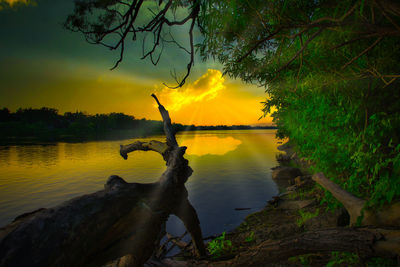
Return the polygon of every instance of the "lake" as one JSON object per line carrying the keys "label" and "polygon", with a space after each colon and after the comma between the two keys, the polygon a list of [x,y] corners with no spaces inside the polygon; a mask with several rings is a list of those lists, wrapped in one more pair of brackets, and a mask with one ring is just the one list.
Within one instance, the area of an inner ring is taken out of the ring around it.
{"label": "lake", "polygon": [[[136,139],[113,141],[98,141],[79,143],[62,143],[0,146],[0,226],[10,223],[16,216],[40,208],[51,207],[71,198],[103,189],[104,184],[110,175],[119,175],[128,182],[141,182],[145,183],[157,181],[166,166],[159,153],[138,151],[130,153],[128,160],[123,160],[119,153],[119,145],[133,143]],[[197,211],[204,237],[231,230],[242,222],[245,216],[263,208],[268,200],[278,193],[278,188],[271,178],[271,167],[276,166],[277,142],[275,135],[276,130],[230,130],[226,131],[208,131],[186,132],[176,134],[179,145],[188,147],[185,157],[194,171],[186,184],[191,202]],[[173,234],[181,234],[184,230],[183,225],[172,215],[167,224],[167,231]],[[164,140],[164,136],[147,137],[139,140]],[[235,208],[251,208],[247,210],[235,210]]]}

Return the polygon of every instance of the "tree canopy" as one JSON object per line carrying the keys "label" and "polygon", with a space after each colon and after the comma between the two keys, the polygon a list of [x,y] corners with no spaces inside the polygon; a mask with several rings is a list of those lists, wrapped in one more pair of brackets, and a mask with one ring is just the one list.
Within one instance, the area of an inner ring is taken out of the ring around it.
{"label": "tree canopy", "polygon": [[[177,73],[172,73],[178,85],[173,88],[181,87],[185,82],[190,73],[192,67],[194,63],[194,56],[195,52],[193,31],[196,24],[198,25],[198,19],[200,8],[200,2],[196,1],[162,1],[164,0],[154,1],[136,0],[130,1],[108,0],[75,0],[75,6],[74,13],[69,15],[65,23],[66,28],[83,33],[86,39],[90,43],[102,45],[112,50],[120,50],[120,55],[112,69],[116,68],[123,59],[126,43],[130,41],[142,41],[142,59],[149,59],[155,65],[157,65],[163,52],[165,43],[172,43],[187,53],[189,58],[186,73],[182,78],[178,78]],[[181,44],[177,41],[172,33],[174,28],[183,28],[189,24],[189,28],[186,27],[187,33],[187,46]]]}
{"label": "tree canopy", "polygon": [[[143,58],[149,58],[156,65],[161,55],[163,43],[172,43],[188,53],[187,71],[181,80],[175,75],[178,87],[183,86],[193,66],[196,48],[203,60],[214,58],[223,64],[224,74],[265,87],[268,96],[264,104],[264,114],[271,113],[278,128],[278,137],[289,137],[302,156],[313,161],[315,169],[323,172],[352,193],[367,199],[370,206],[382,205],[400,197],[400,64],[400,2],[393,0],[346,0],[340,1],[276,0],[161,0],[157,1],[77,0],[74,14],[68,17],[66,24],[69,29],[82,32],[88,41],[115,49],[120,49],[120,57],[116,63],[121,62],[128,37],[135,41],[141,34],[143,43]],[[181,44],[174,39],[171,28],[181,27],[187,34],[187,44]],[[196,26],[203,38],[196,44],[193,35]],[[146,45],[146,35],[151,36],[150,46]],[[325,201],[330,201],[328,193]]]}

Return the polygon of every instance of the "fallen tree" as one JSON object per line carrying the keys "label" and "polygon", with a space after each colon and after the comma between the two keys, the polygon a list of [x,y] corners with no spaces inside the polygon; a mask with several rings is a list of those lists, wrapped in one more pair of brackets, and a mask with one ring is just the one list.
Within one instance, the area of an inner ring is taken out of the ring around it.
{"label": "fallen tree", "polygon": [[184,184],[192,173],[192,169],[188,165],[188,161],[183,157],[186,148],[178,145],[168,112],[160,103],[154,94],[153,96],[156,101],[163,120],[166,142],[153,141],[147,142],[138,141],[129,145],[121,145],[120,154],[124,159],[128,159],[128,153],[138,150],[147,151],[151,150],[160,153],[166,162],[167,168],[157,182],[147,184],[133,183],[128,183],[118,176],[114,175],[110,177],[105,185],[104,190],[72,199],[53,208],[43,209],[17,217],[12,223],[0,229],[0,266],[101,266],[112,260],[123,257],[119,262],[119,266],[142,266],[149,258],[159,244],[161,230],[170,214],[174,214],[182,220],[187,230],[191,235],[197,256],[202,256],[206,254],[198,218],[195,210],[188,200],[188,194]]}
{"label": "fallen tree", "polygon": [[340,202],[341,202],[348,212],[350,216],[350,225],[356,225],[358,220],[361,225],[388,226],[400,226],[400,202],[394,202],[389,205],[384,206],[382,209],[376,210],[370,210],[365,207],[366,200],[358,198],[345,190],[330,180],[326,178],[323,173],[317,173],[312,176],[312,179],[323,187],[330,192]]}
{"label": "fallen tree", "polygon": [[332,251],[349,252],[356,254],[363,259],[379,256],[392,258],[400,255],[399,247],[397,245],[397,250],[392,250],[392,242],[399,242],[400,231],[378,229],[363,227],[365,228],[342,228],[320,229],[306,232],[278,240],[267,240],[238,253],[234,259],[224,262],[226,265],[222,265],[215,264],[210,266],[259,266],[267,263],[272,265],[287,261],[289,258],[301,255],[316,254],[323,258],[328,259],[330,258]]}

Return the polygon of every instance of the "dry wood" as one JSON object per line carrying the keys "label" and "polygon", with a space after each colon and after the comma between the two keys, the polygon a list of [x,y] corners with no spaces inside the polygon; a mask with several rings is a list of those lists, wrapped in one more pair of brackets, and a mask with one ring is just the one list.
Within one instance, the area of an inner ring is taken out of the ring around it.
{"label": "dry wood", "polygon": [[355,225],[358,217],[362,215],[361,213],[363,208],[365,204],[365,200],[360,199],[354,196],[348,192],[344,190],[339,186],[331,181],[332,180],[327,179],[323,173],[317,173],[312,176],[312,179],[322,186],[327,190],[332,193],[332,194],[338,201],[342,203],[348,212],[350,216],[350,224]]}
{"label": "dry wood", "polygon": [[322,186],[331,193],[338,201],[342,203],[348,212],[350,216],[350,224],[354,226],[357,222],[357,220],[360,216],[361,221],[361,225],[388,226],[400,226],[400,202],[394,202],[381,208],[377,210],[371,210],[365,209],[365,205],[366,201],[362,199],[356,197],[345,190],[325,177],[324,173],[317,173],[312,176],[312,179]]}
{"label": "dry wood", "polygon": [[259,263],[275,263],[286,260],[291,257],[312,253],[325,254],[330,255],[332,251],[342,251],[351,252],[356,254],[363,258],[377,256],[394,257],[399,255],[400,239],[399,240],[400,230],[360,228],[333,228],[314,231],[309,231],[293,237],[289,237],[278,241],[268,240],[244,252],[239,253],[231,264],[237,266],[258,266]]}
{"label": "dry wood", "polygon": [[152,141],[148,142],[138,142],[121,146],[120,153],[124,159],[128,159],[128,153],[138,150],[149,151],[155,151],[161,154],[166,162],[167,168],[158,181],[150,184],[128,183],[116,175],[111,176],[105,185],[105,190],[75,198],[53,208],[47,209],[41,209],[32,213],[20,216],[12,223],[0,229],[0,266],[100,266],[112,260],[119,258],[115,266],[141,266],[152,255],[159,243],[159,234],[169,215],[174,214],[181,219],[191,236],[197,255],[202,256],[206,254],[198,218],[195,210],[187,198],[188,194],[184,184],[192,173],[187,160],[183,158],[186,147],[178,147],[168,112],[153,95],[159,106],[159,110],[163,119],[167,142]]}

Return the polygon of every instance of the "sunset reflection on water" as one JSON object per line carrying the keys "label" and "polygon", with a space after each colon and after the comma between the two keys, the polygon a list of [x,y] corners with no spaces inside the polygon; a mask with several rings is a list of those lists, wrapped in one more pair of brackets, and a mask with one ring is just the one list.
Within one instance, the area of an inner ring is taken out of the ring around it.
{"label": "sunset reflection on water", "polygon": [[195,136],[192,138],[183,140],[180,145],[188,147],[186,153],[189,155],[194,155],[201,156],[209,154],[216,155],[223,155],[231,151],[233,151],[243,142],[230,136],[228,137],[219,137],[216,135],[212,136]]}
{"label": "sunset reflection on water", "polygon": [[[109,176],[115,174],[130,182],[148,183],[157,181],[166,167],[162,158],[158,153],[139,151],[129,154],[128,160],[123,160],[119,153],[119,145],[133,143],[136,139],[129,140],[105,141],[96,141],[80,143],[63,143],[8,146],[0,146],[0,226],[7,224],[20,214],[44,207],[51,207],[71,198],[103,189],[104,184]],[[266,201],[277,193],[277,188],[271,177],[271,167],[276,165],[275,159],[277,142],[274,130],[239,130],[235,131],[212,131],[184,132],[176,135],[179,145],[188,147],[185,157],[194,171],[186,184],[189,194],[189,198],[198,213],[203,231],[205,235],[214,234],[231,228],[239,223],[248,214],[263,207]],[[165,136],[148,137],[139,140],[154,140],[164,141]],[[178,230],[177,222],[171,220],[168,227]],[[238,212],[233,209],[237,207],[249,207],[253,209]]]}

